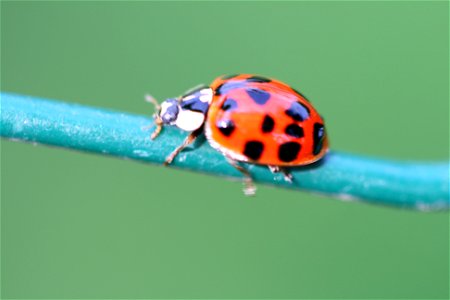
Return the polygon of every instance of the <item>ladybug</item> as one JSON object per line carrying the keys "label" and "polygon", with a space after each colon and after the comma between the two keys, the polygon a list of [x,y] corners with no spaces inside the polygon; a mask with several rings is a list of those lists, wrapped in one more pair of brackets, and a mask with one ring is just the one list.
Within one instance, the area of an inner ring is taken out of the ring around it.
{"label": "ladybug", "polygon": [[165,125],[173,125],[190,133],[183,143],[168,156],[164,165],[170,164],[179,152],[195,140],[201,133],[205,133],[207,140],[212,147],[222,153],[229,162],[233,166],[244,175],[244,194],[253,195],[256,190],[249,172],[239,163],[243,162],[267,166],[273,172],[283,172],[285,180],[292,182],[292,177],[287,168],[310,164],[322,158],[328,150],[328,142],[323,119],[308,100],[299,92],[281,81],[248,74],[242,74],[216,78],[210,86],[201,86],[190,91],[178,98],[170,98],[159,104],[150,96],[145,97],[148,101],[154,104],[156,112],[154,116],[156,128],[151,137],[152,141],[157,137]]}

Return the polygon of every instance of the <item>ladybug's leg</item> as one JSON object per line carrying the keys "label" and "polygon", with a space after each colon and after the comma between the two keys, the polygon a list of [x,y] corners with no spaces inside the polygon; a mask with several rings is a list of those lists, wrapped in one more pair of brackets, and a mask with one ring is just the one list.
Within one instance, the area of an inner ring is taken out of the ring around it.
{"label": "ladybug's leg", "polygon": [[285,168],[277,166],[271,166],[269,165],[268,167],[271,172],[273,173],[277,173],[282,172],[284,176],[285,181],[292,183],[293,178],[291,174]]}
{"label": "ladybug's leg", "polygon": [[161,119],[157,116],[155,119],[155,121],[156,127],[154,131],[151,135],[151,139],[154,140],[160,133],[162,129],[163,123]]}
{"label": "ladybug's leg", "polygon": [[199,136],[203,129],[201,126],[200,128],[194,131],[187,136],[182,145],[181,145],[174,150],[166,159],[164,163],[165,166],[169,165],[180,152],[186,147],[195,141],[195,139]]}
{"label": "ladybug's leg", "polygon": [[290,183],[294,182],[293,181],[293,177],[291,173],[285,168],[280,168],[280,171],[283,173],[285,181],[289,182]]}
{"label": "ladybug's leg", "polygon": [[279,166],[274,166],[268,165],[269,170],[273,173],[279,173],[280,171],[280,170]]}
{"label": "ladybug's leg", "polygon": [[[154,131],[151,135],[151,138],[152,140],[156,138],[160,133],[162,129],[163,124],[162,120],[159,115],[161,108],[160,104],[158,103],[154,97],[148,94],[146,95],[145,96],[145,101],[150,103],[154,105],[155,109],[155,115],[154,113],[156,127]],[[145,130],[151,128],[152,124],[148,126],[143,128]]]}
{"label": "ladybug's leg", "polygon": [[227,158],[228,162],[239,171],[244,175],[244,190],[243,190],[245,195],[250,196],[254,195],[256,192],[256,187],[253,182],[251,175],[248,170],[243,167],[235,160],[228,157]]}

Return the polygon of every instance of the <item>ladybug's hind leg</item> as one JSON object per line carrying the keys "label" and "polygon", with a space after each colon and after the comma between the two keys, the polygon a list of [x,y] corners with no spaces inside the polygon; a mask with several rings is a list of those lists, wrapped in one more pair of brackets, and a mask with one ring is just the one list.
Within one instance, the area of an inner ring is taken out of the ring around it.
{"label": "ladybug's hind leg", "polygon": [[203,129],[202,127],[198,129],[189,134],[185,139],[183,143],[172,152],[166,159],[164,163],[165,166],[169,165],[174,159],[184,148],[193,143],[198,136],[199,136]]}
{"label": "ladybug's hind leg", "polygon": [[244,194],[247,196],[253,196],[256,192],[256,186],[255,186],[252,178],[251,175],[248,170],[243,167],[235,160],[231,158],[227,157],[228,162],[240,172],[244,177]]}
{"label": "ladybug's hind leg", "polygon": [[292,174],[290,174],[288,170],[285,168],[278,166],[271,166],[269,165],[268,167],[271,172],[275,174],[280,172],[283,173],[285,181],[292,183],[293,179]]}

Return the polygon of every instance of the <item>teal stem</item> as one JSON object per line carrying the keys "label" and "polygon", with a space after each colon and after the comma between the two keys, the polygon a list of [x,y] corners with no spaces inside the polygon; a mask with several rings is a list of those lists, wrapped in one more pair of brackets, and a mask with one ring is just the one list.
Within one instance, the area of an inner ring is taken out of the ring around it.
{"label": "teal stem", "polygon": [[[174,128],[164,128],[162,134],[152,142],[149,137],[154,127],[147,130],[143,128],[153,123],[151,116],[143,116],[97,108],[42,99],[34,97],[5,93],[1,93],[1,136],[13,140],[31,142],[108,155],[161,165],[172,150],[182,143],[186,133]],[[299,167],[291,170],[295,180],[292,184],[284,181],[281,174],[274,175],[264,166],[246,164],[256,182],[287,188],[306,190],[330,195],[345,200],[355,200],[360,199],[370,203],[427,210],[448,209],[450,205],[449,192],[449,162],[402,162],[331,151],[322,161],[311,166]],[[220,176],[240,178],[240,173],[230,166],[221,154],[210,147],[204,139],[194,145],[195,151],[191,151],[192,147],[180,153],[171,166]]]}

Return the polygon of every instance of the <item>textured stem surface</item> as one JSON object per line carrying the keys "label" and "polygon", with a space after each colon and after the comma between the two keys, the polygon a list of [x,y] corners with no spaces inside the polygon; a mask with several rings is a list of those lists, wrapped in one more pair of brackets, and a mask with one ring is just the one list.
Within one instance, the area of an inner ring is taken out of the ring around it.
{"label": "textured stem surface", "polygon": [[[150,116],[143,116],[54,101],[27,96],[1,93],[1,136],[5,138],[39,143],[61,147],[110,155],[157,164],[162,164],[171,151],[183,142],[186,133],[174,128],[164,128],[162,133],[154,142],[149,139],[154,126],[147,130],[142,129],[153,122]],[[361,199],[372,203],[429,210],[436,209],[446,209],[450,206],[449,191],[449,162],[434,163],[400,162],[341,153],[332,151],[321,162],[311,166],[295,168],[292,172],[294,179],[293,184],[283,181],[283,174],[274,175],[264,166],[246,165],[256,182],[265,183],[287,188],[310,190],[316,192],[333,195],[341,199]],[[195,151],[185,150],[178,155],[171,166],[227,177],[241,177],[240,173],[232,167],[220,153],[212,149],[203,138],[193,146]]]}

